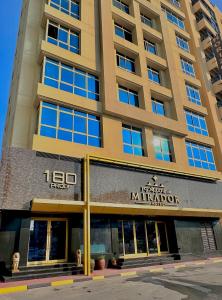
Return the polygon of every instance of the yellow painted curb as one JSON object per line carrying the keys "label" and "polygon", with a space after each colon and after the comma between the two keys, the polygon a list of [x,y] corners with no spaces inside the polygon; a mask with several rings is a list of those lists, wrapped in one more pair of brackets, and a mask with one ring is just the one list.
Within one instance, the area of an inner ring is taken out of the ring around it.
{"label": "yellow painted curb", "polygon": [[165,270],[162,268],[152,268],[154,269],[150,269],[149,272],[161,272]]}
{"label": "yellow painted curb", "polygon": [[222,262],[222,259],[216,259],[218,260],[213,260],[213,263],[217,263]]}
{"label": "yellow painted curb", "polygon": [[137,272],[135,271],[131,272],[127,272],[121,273],[120,274],[122,277],[129,276],[137,275]]}
{"label": "yellow painted curb", "polygon": [[93,276],[92,279],[95,280],[101,280],[105,278],[105,276]]}
{"label": "yellow painted curb", "polygon": [[51,286],[59,286],[73,284],[73,280],[60,280],[62,281],[57,281],[51,282]]}
{"label": "yellow painted curb", "polygon": [[27,291],[27,286],[14,286],[16,287],[1,288],[0,289],[0,294],[7,294],[12,293],[23,292]]}
{"label": "yellow painted curb", "polygon": [[183,264],[179,265],[174,266],[175,269],[183,268],[187,266]]}
{"label": "yellow painted curb", "polygon": [[195,265],[205,265],[207,263],[205,262],[196,262]]}

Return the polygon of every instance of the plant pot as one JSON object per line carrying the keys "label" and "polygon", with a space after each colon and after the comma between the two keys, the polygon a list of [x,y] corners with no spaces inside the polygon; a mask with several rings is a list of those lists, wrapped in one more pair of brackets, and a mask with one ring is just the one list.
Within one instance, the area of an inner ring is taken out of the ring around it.
{"label": "plant pot", "polygon": [[117,265],[117,261],[116,258],[112,258],[111,262],[112,266],[116,266]]}
{"label": "plant pot", "polygon": [[92,259],[90,261],[90,268],[91,272],[93,272],[95,268],[95,261],[96,260]]}
{"label": "plant pot", "polygon": [[105,258],[98,258],[96,261],[96,266],[98,270],[104,270],[105,268],[106,263]]}

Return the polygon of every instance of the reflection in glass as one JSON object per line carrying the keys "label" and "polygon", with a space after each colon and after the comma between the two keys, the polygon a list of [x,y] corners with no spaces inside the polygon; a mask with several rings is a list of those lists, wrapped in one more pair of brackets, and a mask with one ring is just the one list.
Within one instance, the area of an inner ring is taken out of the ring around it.
{"label": "reflection in glass", "polygon": [[125,254],[133,254],[135,253],[134,236],[133,225],[133,221],[131,220],[127,221],[123,221],[124,234],[124,238]]}
{"label": "reflection in glass", "polygon": [[29,247],[28,260],[29,262],[36,261],[42,261],[46,260],[46,254],[47,234],[47,221],[42,221],[32,220],[30,226],[30,236]]}
{"label": "reflection in glass", "polygon": [[157,223],[158,229],[159,238],[160,250],[162,252],[167,252],[168,250],[167,238],[166,231],[166,224],[164,223]]}
{"label": "reflection in glass", "polygon": [[52,260],[58,260],[65,259],[66,243],[66,222],[64,221],[52,221],[51,224],[51,243],[49,259]]}
{"label": "reflection in glass", "polygon": [[137,253],[145,253],[147,252],[146,241],[145,225],[144,221],[135,221],[136,234],[137,244]]}
{"label": "reflection in glass", "polygon": [[124,254],[123,245],[123,241],[122,226],[122,221],[118,221],[118,236],[119,248],[119,252],[122,256]]}
{"label": "reflection in glass", "polygon": [[153,221],[147,221],[147,234],[148,242],[149,254],[156,254],[158,253],[157,240],[156,230],[155,226],[155,222]]}

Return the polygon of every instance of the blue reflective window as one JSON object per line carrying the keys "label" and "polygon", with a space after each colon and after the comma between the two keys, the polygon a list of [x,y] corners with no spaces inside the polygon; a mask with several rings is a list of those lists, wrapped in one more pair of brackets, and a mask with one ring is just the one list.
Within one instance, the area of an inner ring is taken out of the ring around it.
{"label": "blue reflective window", "polygon": [[119,101],[125,103],[129,104],[133,106],[139,107],[139,104],[138,93],[129,89],[127,89],[121,86],[119,86],[118,89],[119,97]]}
{"label": "blue reflective window", "polygon": [[60,111],[59,127],[62,128],[66,129],[73,130],[73,116],[70,114],[65,113],[61,112]]}
{"label": "blue reflective window", "polygon": [[79,37],[79,33],[71,31],[71,30],[64,27],[59,24],[49,21],[48,26],[48,28],[47,32],[48,38],[47,37],[48,42],[78,54],[80,53]]}
{"label": "blue reflective window", "polygon": [[66,14],[70,15],[75,18],[78,19],[80,18],[80,5],[79,1],[75,0],[50,0],[49,5],[61,11]]}
{"label": "blue reflective window", "polygon": [[99,124],[98,119],[94,120],[90,120],[89,118],[88,123],[88,129],[89,135],[96,136],[100,136],[100,122]]}
{"label": "blue reflective window", "polygon": [[73,71],[67,68],[65,68],[64,64],[63,67],[61,71],[61,81],[63,81],[64,82],[72,85],[73,83]]}
{"label": "blue reflective window", "polygon": [[153,140],[153,142],[155,154],[156,159],[166,161],[172,162],[173,161],[172,148],[172,144],[169,139],[169,138],[164,136],[154,135]]}
{"label": "blue reflective window", "polygon": [[82,134],[74,133],[74,142],[76,143],[83,144],[87,144],[87,136]]}
{"label": "blue reflective window", "polygon": [[53,138],[56,138],[56,129],[44,126],[41,126],[40,133],[41,137],[42,136]]}
{"label": "blue reflective window", "polygon": [[74,129],[76,132],[85,133],[87,132],[87,124],[86,120],[87,121],[85,117],[75,116],[74,121]]}
{"label": "blue reflective window", "polygon": [[192,63],[182,58],[181,59],[181,64],[182,70],[184,73],[193,77],[195,77],[195,72],[194,67]]}
{"label": "blue reflective window", "polygon": [[88,90],[94,93],[98,93],[99,89],[99,85],[98,81],[97,81],[95,76],[89,76],[88,79]]}
{"label": "blue reflective window", "polygon": [[164,103],[160,101],[156,100],[153,97],[152,100],[152,109],[153,113],[156,113],[154,114],[165,116],[165,112]]}
{"label": "blue reflective window", "polygon": [[194,132],[198,134],[201,134],[205,136],[208,136],[208,131],[206,122],[205,117],[204,117],[200,115],[187,110],[185,112],[186,117],[186,121],[188,130]]}
{"label": "blue reflective window", "polygon": [[187,52],[190,52],[189,44],[187,40],[182,37],[178,35],[176,35],[176,40],[178,47],[182,49]]}
{"label": "blue reflective window", "polygon": [[201,105],[201,100],[200,93],[198,89],[188,84],[186,84],[186,88],[187,96],[189,100],[190,101],[198,105]]}
{"label": "blue reflective window", "polygon": [[44,107],[43,106],[42,113],[42,123],[43,125],[56,126],[57,120],[57,114],[56,110]]}
{"label": "blue reflective window", "polygon": [[190,166],[200,168],[211,170],[216,170],[216,166],[215,164],[214,157],[212,149],[213,148],[192,142],[187,141],[186,144],[187,154],[188,158],[188,162]]}
{"label": "blue reflective window", "polygon": [[68,141],[72,141],[72,132],[62,130],[58,130],[58,139]]}
{"label": "blue reflective window", "polygon": [[132,126],[126,125],[122,125],[122,131],[123,145],[123,149],[124,153],[131,154],[138,156],[143,156],[144,154],[143,147],[142,130],[138,128],[136,128]]}
{"label": "blue reflective window", "polygon": [[132,32],[126,29],[125,27],[115,24],[115,34],[120,37],[130,42],[132,42]]}
{"label": "blue reflective window", "polygon": [[70,13],[72,17],[76,18],[77,19],[81,18],[80,17],[80,5],[78,1],[71,1],[71,13]]}
{"label": "blue reflective window", "polygon": [[45,66],[45,76],[50,78],[53,79],[54,79],[58,80],[59,78],[59,66],[57,62],[53,60],[47,59]]}
{"label": "blue reflective window", "polygon": [[78,95],[94,100],[99,101],[99,81],[97,77],[93,75],[71,66],[60,63],[46,58],[45,67],[43,71],[44,77],[44,84]]}
{"label": "blue reflective window", "polygon": [[153,27],[153,23],[152,19],[149,18],[143,14],[141,14],[141,22],[149,26],[149,27]]}
{"label": "blue reflective window", "polygon": [[158,84],[159,84],[161,83],[160,78],[160,76],[159,71],[156,70],[152,68],[148,67],[148,76],[149,80],[150,80]]}
{"label": "blue reflective window", "polygon": [[46,102],[42,102],[40,108],[40,114],[41,118],[39,131],[40,135],[72,142],[79,143],[96,147],[101,147],[101,138],[100,119],[96,116],[82,112],[78,111],[65,107],[53,105]]}
{"label": "blue reflective window", "polygon": [[162,10],[163,10],[168,21],[169,21],[174,24],[178,27],[182,29],[185,29],[185,25],[183,20],[171,11],[168,9],[162,6]]}
{"label": "blue reflective window", "polygon": [[144,41],[144,46],[145,50],[151,53],[156,55],[157,53],[157,48],[155,44],[149,41],[145,40]]}
{"label": "blue reflective window", "polygon": [[118,52],[116,56],[117,60],[117,66],[124,69],[129,72],[134,73],[135,71],[135,61],[132,59],[119,53]]}
{"label": "blue reflective window", "polygon": [[75,73],[75,84],[76,86],[81,88],[84,89],[86,88],[86,78],[85,73],[83,73],[78,70],[79,71]]}
{"label": "blue reflective window", "polygon": [[123,2],[125,1],[119,0],[113,0],[113,5],[124,12],[128,14],[130,13],[129,10],[129,6],[125,3]]}

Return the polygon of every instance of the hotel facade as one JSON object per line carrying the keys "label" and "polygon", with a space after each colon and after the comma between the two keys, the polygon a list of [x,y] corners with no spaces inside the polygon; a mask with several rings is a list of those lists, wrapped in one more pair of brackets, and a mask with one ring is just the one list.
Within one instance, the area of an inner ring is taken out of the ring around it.
{"label": "hotel facade", "polygon": [[0,174],[0,273],[3,279],[10,278],[12,254],[20,252],[20,278],[41,277],[54,268],[54,275],[80,271],[76,266],[76,250],[81,249],[84,275],[90,274],[90,259],[104,255],[108,267],[113,257],[117,258],[117,267],[143,266],[152,262],[199,258],[220,255],[222,251],[222,147],[222,76],[219,63],[215,56],[212,40],[222,32],[222,13],[207,0],[40,0],[24,0],[21,17],[3,146]]}

